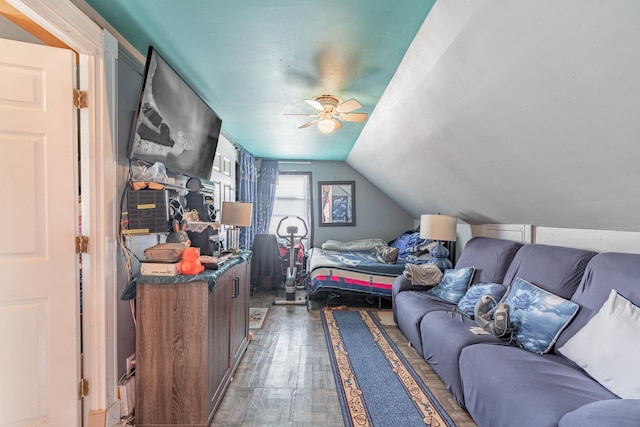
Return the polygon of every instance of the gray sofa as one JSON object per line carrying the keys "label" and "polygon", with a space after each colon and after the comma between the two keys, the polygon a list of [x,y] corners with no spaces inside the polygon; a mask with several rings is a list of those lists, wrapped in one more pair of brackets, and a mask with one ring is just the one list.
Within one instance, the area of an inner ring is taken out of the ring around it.
{"label": "gray sofa", "polygon": [[640,400],[620,398],[592,378],[574,362],[559,351],[599,310],[613,289],[635,304],[640,305],[640,254],[597,253],[571,248],[535,244],[525,245],[502,240],[478,237],[468,241],[455,267],[476,267],[473,283],[499,283],[507,289],[517,277],[553,294],[574,302],[579,306],[577,313],[557,337],[555,344],[547,353],[538,354],[519,347],[515,341],[507,342],[491,335],[476,335],[469,329],[477,323],[456,310],[456,304],[440,300],[421,287],[414,286],[401,275],[393,283],[393,303],[394,319],[413,347],[421,354],[443,381],[458,403],[466,409],[480,427],[537,426],[583,427],[594,426],[640,426]]}

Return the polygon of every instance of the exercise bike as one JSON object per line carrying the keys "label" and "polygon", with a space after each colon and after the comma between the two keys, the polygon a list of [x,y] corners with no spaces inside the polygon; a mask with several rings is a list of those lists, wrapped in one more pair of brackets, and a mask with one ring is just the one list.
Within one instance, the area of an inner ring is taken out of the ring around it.
{"label": "exercise bike", "polygon": [[304,261],[297,262],[297,258],[304,258],[304,247],[301,240],[307,237],[308,233],[308,229],[304,220],[300,216],[291,217],[300,222],[304,228],[304,232],[299,235],[299,228],[295,225],[286,227],[286,234],[281,233],[283,222],[290,217],[288,216],[281,219],[276,230],[277,236],[287,240],[289,248],[288,254],[289,260],[289,264],[286,270],[285,289],[285,299],[276,298],[273,305],[307,305],[306,296],[296,299],[296,290],[305,290],[304,281],[305,276],[304,269]]}

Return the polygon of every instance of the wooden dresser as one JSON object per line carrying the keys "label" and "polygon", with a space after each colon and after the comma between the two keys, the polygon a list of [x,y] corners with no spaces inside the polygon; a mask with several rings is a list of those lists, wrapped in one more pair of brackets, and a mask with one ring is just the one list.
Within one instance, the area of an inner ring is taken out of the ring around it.
{"label": "wooden dresser", "polygon": [[208,426],[248,345],[250,277],[250,264],[246,253],[244,258],[235,259],[225,269],[218,271],[206,271],[195,277],[196,281],[180,281],[173,283],[157,282],[147,276],[138,279],[136,286],[136,425],[140,427],[176,425],[187,426]]}

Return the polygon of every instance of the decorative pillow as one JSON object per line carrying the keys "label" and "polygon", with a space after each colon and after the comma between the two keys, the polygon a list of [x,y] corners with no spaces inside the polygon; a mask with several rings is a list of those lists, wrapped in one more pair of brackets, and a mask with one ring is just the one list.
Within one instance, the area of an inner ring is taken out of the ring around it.
{"label": "decorative pillow", "polygon": [[579,309],[578,305],[538,287],[518,277],[512,283],[502,302],[510,306],[509,314],[514,330],[514,336],[517,342],[525,349],[535,353],[542,354],[550,351],[558,336],[573,318]]}
{"label": "decorative pillow", "polygon": [[465,294],[458,302],[458,309],[472,317],[474,316],[474,309],[476,304],[483,295],[491,295],[494,300],[498,301],[503,297],[507,290],[507,287],[501,284],[493,283],[479,283],[469,287]]}
{"label": "decorative pillow", "polygon": [[475,269],[474,267],[465,267],[467,268],[453,269],[446,269],[442,278],[439,284],[427,292],[443,300],[456,304],[464,295],[468,287],[472,280]]}
{"label": "decorative pillow", "polygon": [[607,300],[596,314],[591,318],[587,324],[572,337],[557,351],[577,364],[602,385],[623,399],[640,399],[640,370],[638,370],[638,356],[640,349],[640,308],[622,296],[612,289]]}

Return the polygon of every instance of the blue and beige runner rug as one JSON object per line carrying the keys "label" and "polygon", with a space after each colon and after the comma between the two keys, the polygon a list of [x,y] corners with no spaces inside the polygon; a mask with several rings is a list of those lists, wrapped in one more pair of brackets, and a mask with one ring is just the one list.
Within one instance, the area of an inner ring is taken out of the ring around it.
{"label": "blue and beige runner rug", "polygon": [[345,426],[404,426],[453,427],[454,423],[391,340],[376,317],[370,311],[322,310],[322,318],[341,404]]}

